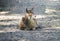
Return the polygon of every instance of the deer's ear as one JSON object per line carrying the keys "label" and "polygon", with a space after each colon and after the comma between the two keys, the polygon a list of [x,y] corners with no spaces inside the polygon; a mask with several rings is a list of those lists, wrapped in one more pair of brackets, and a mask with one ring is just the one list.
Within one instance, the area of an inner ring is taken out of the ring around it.
{"label": "deer's ear", "polygon": [[26,12],[28,12],[27,8],[26,7]]}
{"label": "deer's ear", "polygon": [[33,9],[34,8],[30,9],[33,10]]}

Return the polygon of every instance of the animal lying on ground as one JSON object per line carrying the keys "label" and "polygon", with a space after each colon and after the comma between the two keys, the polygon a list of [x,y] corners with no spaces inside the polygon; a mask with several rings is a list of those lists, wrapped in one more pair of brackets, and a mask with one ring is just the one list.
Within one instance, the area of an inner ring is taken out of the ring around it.
{"label": "animal lying on ground", "polygon": [[24,17],[22,17],[21,22],[19,19],[19,25],[18,23],[19,29],[24,30],[36,30],[37,23],[35,19],[36,18],[31,17],[33,16],[33,11],[32,13],[33,7],[31,10],[27,10],[27,7],[26,9],[26,13]]}

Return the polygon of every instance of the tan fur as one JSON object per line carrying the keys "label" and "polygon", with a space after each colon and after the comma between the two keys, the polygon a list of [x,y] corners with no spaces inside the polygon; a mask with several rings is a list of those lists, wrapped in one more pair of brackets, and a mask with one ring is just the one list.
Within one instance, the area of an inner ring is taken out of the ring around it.
{"label": "tan fur", "polygon": [[22,20],[19,20],[18,27],[19,25],[19,29],[24,30],[26,29],[26,27]]}

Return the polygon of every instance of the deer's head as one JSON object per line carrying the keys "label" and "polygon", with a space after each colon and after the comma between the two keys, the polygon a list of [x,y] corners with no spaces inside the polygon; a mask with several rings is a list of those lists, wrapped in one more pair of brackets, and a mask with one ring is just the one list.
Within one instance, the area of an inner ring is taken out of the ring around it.
{"label": "deer's head", "polygon": [[29,10],[26,8],[26,13],[30,14],[31,12],[33,15],[33,10],[32,12],[33,8]]}

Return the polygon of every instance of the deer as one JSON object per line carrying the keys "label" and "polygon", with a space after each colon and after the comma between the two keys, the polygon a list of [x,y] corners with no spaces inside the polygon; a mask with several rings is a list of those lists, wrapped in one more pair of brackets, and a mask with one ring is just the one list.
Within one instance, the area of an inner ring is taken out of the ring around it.
{"label": "deer", "polygon": [[19,19],[18,25],[19,29],[24,30],[36,30],[36,27],[37,23],[34,17],[33,19],[32,17],[34,13],[32,12],[33,8],[29,10],[26,8],[26,14],[22,17],[21,22]]}

